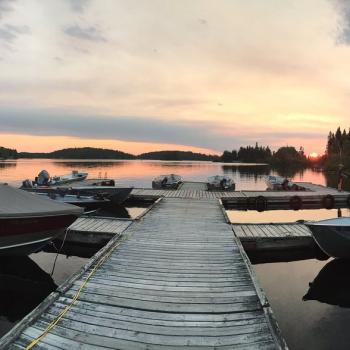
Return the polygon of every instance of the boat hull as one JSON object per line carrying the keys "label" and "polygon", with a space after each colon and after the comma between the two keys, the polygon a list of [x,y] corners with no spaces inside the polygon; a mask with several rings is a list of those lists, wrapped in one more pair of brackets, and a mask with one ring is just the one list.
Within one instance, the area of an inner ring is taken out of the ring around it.
{"label": "boat hull", "polygon": [[57,186],[65,184],[68,184],[85,180],[87,178],[88,174],[84,175],[70,178],[63,178],[59,180],[56,180],[53,184],[52,182],[51,186]]}
{"label": "boat hull", "polygon": [[308,228],[310,229],[315,240],[319,247],[328,255],[335,258],[339,258],[350,259],[350,226],[333,226],[319,225],[307,224]]}
{"label": "boat hull", "polygon": [[56,237],[64,233],[65,228],[75,221],[77,215],[60,215],[56,216],[15,218],[0,218],[0,255],[3,256],[26,255],[38,251],[50,241]]}
{"label": "boat hull", "polygon": [[[60,188],[48,187],[23,188],[23,190],[40,193],[54,194],[61,195],[61,193],[64,195],[71,195],[92,196],[101,195],[101,197],[107,198],[111,203],[121,205],[129,196],[132,190],[132,187],[126,187],[100,186],[82,186],[80,187],[58,187]],[[76,203],[72,203],[70,204],[79,205]]]}

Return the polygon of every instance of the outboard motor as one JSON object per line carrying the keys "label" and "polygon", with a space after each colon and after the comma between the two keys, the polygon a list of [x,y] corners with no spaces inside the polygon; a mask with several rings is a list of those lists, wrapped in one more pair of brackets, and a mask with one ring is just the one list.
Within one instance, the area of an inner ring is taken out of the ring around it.
{"label": "outboard motor", "polygon": [[23,181],[22,184],[22,188],[33,188],[33,186],[32,181],[31,181],[28,179],[27,179]]}
{"label": "outboard motor", "polygon": [[42,170],[38,175],[37,179],[37,183],[39,186],[43,186],[48,185],[50,179],[50,175],[49,174],[46,170]]}
{"label": "outboard motor", "polygon": [[227,187],[227,181],[224,177],[220,182],[220,185],[221,189],[225,190]]}

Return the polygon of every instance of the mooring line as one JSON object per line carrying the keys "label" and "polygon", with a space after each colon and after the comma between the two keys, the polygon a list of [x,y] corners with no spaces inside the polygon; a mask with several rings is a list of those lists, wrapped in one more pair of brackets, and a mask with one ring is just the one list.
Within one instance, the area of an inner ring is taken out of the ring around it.
{"label": "mooring line", "polygon": [[75,303],[79,297],[81,292],[85,287],[92,276],[96,271],[114,251],[119,245],[130,237],[130,235],[126,235],[116,242],[114,246],[111,247],[109,252],[105,255],[97,262],[95,266],[90,272],[82,284],[77,291],[72,300],[60,313],[57,318],[52,321],[43,332],[43,333],[33,340],[24,350],[30,350],[42,340],[58,323],[65,315]]}

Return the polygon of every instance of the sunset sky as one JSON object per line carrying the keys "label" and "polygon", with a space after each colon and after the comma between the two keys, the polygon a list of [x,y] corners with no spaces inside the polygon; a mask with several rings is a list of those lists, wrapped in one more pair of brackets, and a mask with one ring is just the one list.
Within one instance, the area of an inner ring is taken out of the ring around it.
{"label": "sunset sky", "polygon": [[276,149],[282,145],[304,146],[307,152],[323,153],[328,132],[339,126],[348,129],[350,123],[350,1],[344,0],[190,0],[0,0],[0,146],[15,148],[20,151],[49,151],[65,147],[83,146],[106,147],[136,153],[153,150],[174,149],[216,152],[258,142]]}

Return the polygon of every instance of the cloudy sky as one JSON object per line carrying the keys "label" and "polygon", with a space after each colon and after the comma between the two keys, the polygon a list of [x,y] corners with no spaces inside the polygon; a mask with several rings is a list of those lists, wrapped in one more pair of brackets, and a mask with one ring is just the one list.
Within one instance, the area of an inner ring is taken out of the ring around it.
{"label": "cloudy sky", "polygon": [[150,150],[171,149],[186,149],[218,152],[257,142],[277,148],[282,145],[304,146],[307,152],[323,152],[328,132],[339,126],[347,129],[350,125],[350,2],[345,0],[57,0],[0,0],[0,145],[15,148],[21,151],[41,151],[74,146],[108,147],[136,153]]}

